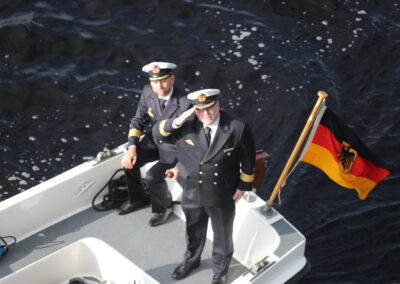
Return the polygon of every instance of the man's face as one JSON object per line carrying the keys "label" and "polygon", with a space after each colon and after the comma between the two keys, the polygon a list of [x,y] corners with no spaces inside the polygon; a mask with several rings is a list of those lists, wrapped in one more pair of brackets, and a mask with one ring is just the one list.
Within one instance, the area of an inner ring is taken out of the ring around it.
{"label": "man's face", "polygon": [[219,102],[217,102],[211,107],[203,110],[197,109],[195,111],[196,115],[201,122],[205,125],[210,125],[218,119],[219,115],[220,107]]}
{"label": "man's face", "polygon": [[160,80],[152,81],[150,81],[150,84],[153,90],[158,96],[163,97],[167,95],[171,90],[173,86],[175,79],[175,75],[172,75],[168,77],[168,78]]}

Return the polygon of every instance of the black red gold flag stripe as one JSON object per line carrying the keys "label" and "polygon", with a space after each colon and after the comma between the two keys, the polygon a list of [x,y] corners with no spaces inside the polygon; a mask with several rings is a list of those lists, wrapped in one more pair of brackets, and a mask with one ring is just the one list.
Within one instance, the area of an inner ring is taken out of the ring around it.
{"label": "black red gold flag stripe", "polygon": [[344,187],[356,190],[361,200],[365,199],[373,188],[390,173],[370,152],[362,142],[346,124],[342,121],[330,110],[326,108],[321,119],[319,124],[318,124],[310,145],[301,160],[319,168],[334,181],[338,184]]}

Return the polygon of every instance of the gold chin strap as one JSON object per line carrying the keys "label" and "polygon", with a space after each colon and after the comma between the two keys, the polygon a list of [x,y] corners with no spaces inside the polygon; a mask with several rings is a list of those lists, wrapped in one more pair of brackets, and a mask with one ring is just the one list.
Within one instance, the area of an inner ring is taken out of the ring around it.
{"label": "gold chin strap", "polygon": [[166,75],[158,77],[149,77],[149,80],[152,81],[157,81],[165,79],[169,77],[171,75],[169,74]]}

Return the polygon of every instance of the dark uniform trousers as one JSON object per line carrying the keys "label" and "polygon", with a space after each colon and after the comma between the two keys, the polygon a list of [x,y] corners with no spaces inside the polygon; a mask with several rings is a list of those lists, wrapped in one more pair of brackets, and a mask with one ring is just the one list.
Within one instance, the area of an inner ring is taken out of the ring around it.
{"label": "dark uniform trousers", "polygon": [[[173,164],[169,164],[158,162],[147,171],[145,178],[148,184],[150,193],[150,201],[153,213],[160,213],[164,211],[172,205],[172,198],[165,180],[165,171],[175,166]],[[144,190],[140,172],[140,168],[146,164],[160,159],[158,149],[145,149],[138,144],[137,159],[136,163],[132,169],[125,169],[125,173],[127,180],[129,197],[131,204],[135,201],[145,200],[147,198]]]}
{"label": "dark uniform trousers", "polygon": [[232,235],[233,233],[233,224],[235,213],[235,205],[233,202],[222,206],[205,206],[199,205],[187,197],[183,194],[181,203],[182,209],[186,218],[186,239],[187,249],[184,255],[184,261],[188,263],[196,263],[200,262],[201,256],[207,237],[207,230],[209,218],[210,218],[214,235],[212,255],[213,267],[213,273],[217,276],[222,276],[227,273],[234,251]]}

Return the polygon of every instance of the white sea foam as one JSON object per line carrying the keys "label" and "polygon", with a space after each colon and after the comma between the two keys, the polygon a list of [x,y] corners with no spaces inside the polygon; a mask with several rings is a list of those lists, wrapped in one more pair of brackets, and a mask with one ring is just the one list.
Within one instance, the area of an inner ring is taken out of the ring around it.
{"label": "white sea foam", "polygon": [[93,159],[93,156],[86,156],[82,157],[82,160],[89,160]]}
{"label": "white sea foam", "polygon": [[249,63],[253,65],[257,65],[258,63],[258,61],[253,58],[249,58],[248,61]]}
{"label": "white sea foam", "polygon": [[25,172],[22,172],[21,175],[22,176],[26,178],[29,178],[30,176],[30,174]]}
{"label": "white sea foam", "polygon": [[11,181],[20,180],[20,178],[14,175],[11,176],[7,178],[9,179],[7,180]]}
{"label": "white sea foam", "polygon": [[235,35],[232,35],[232,40],[236,41],[240,41],[247,37],[249,37],[251,34],[251,32],[245,31],[240,31],[240,35],[239,36]]}

